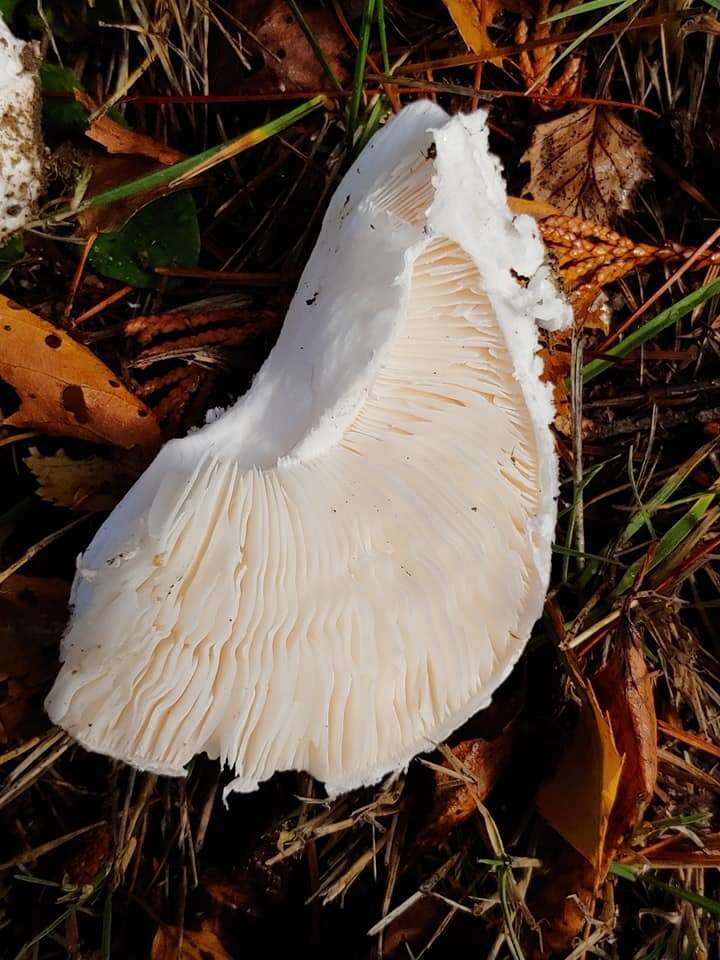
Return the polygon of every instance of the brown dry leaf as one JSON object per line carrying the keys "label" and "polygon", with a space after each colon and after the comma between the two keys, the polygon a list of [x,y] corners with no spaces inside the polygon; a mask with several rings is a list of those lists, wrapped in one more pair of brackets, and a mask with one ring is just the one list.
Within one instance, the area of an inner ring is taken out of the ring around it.
{"label": "brown dry leaf", "polygon": [[42,697],[56,671],[55,645],[66,623],[69,584],[56,578],[40,578],[15,574],[0,586],[0,743],[23,739],[43,729],[48,724],[42,708]]}
{"label": "brown dry leaf", "polygon": [[140,473],[140,466],[95,455],[75,460],[60,450],[55,455],[43,455],[35,448],[30,448],[30,454],[23,460],[38,481],[37,495],[56,505],[82,511],[103,512],[111,510],[119,501]]}
{"label": "brown dry leaf", "polygon": [[555,409],[554,425],[565,435],[570,435],[572,429],[570,399],[565,380],[570,371],[570,352],[555,350],[549,347],[545,347],[538,352],[543,362],[542,380],[553,385],[553,397]]}
{"label": "brown dry leaf", "polygon": [[[120,230],[128,220],[148,204],[171,192],[170,187],[164,186],[141,191],[133,195],[109,204],[83,210],[77,214],[79,235],[87,237],[94,233],[102,233]],[[158,166],[147,158],[134,156],[108,157],[98,152],[88,155],[93,171],[85,198],[88,199],[122,184],[138,178],[155,170]]]}
{"label": "brown dry leaf", "polygon": [[592,913],[596,897],[596,870],[575,848],[558,838],[560,847],[552,857],[549,871],[543,878],[530,903],[530,910],[541,932],[543,949],[535,950],[535,956],[565,955],[572,942],[581,932],[588,916]]}
{"label": "brown dry leaf", "polygon": [[561,836],[566,840],[598,871],[601,867],[607,831],[611,813],[617,794],[623,760],[616,746],[613,731],[608,719],[599,706],[595,693],[589,685],[583,684],[580,690],[583,702],[575,732],[551,779],[542,785],[538,793],[538,807],[542,815]]}
{"label": "brown dry leaf", "polygon": [[[135,131],[124,126],[105,114],[91,121],[85,135],[90,139],[102,145],[110,154],[127,154],[144,156],[168,166],[183,159],[185,155],[147,135]],[[85,92],[75,88],[73,92],[75,97],[91,114],[96,110],[97,106],[90,96]]]}
{"label": "brown dry leaf", "polygon": [[[543,922],[543,939],[546,950],[562,953],[580,933],[594,904],[598,888],[606,877],[608,865],[622,843],[640,822],[654,791],[657,774],[657,728],[651,679],[638,637],[621,635],[620,651],[613,650],[607,663],[593,678],[593,689],[598,697],[592,715],[601,718],[601,724],[609,724],[612,737],[622,758],[622,767],[602,842],[593,863],[577,841],[577,819],[582,821],[586,809],[579,790],[572,790],[572,780],[564,781],[564,794],[555,794],[553,799],[556,807],[564,795],[565,817],[555,809],[556,822],[552,825],[574,846],[564,845],[553,862],[553,869],[541,884],[532,907],[534,916]],[[577,781],[597,780],[588,764],[584,770],[580,764],[573,773]],[[572,769],[566,765],[565,774],[572,778]],[[566,828],[572,822],[575,839]],[[540,810],[549,819],[546,810]]]}
{"label": "brown dry leaf", "polygon": [[538,125],[534,130],[531,143],[523,158],[530,163],[530,176],[525,192],[535,199],[552,203],[564,214],[586,218],[600,224],[609,224],[630,207],[633,193],[649,174],[649,154],[639,134],[620,119],[613,110],[588,106],[560,118]]}
{"label": "brown dry leaf", "polygon": [[70,883],[75,884],[81,887],[92,883],[107,864],[112,854],[113,844],[113,834],[112,827],[108,824],[102,824],[83,836],[74,844],[75,850],[64,865],[64,872],[67,876]]}
{"label": "brown dry leaf", "polygon": [[639,824],[655,790],[658,766],[657,721],[654,703],[652,680],[638,638],[629,635],[618,653],[613,651],[607,663],[592,679],[600,703],[609,716],[618,749],[624,758],[622,773],[607,832],[604,855],[606,863],[613,856],[623,841]]}
{"label": "brown dry leaf", "polygon": [[[278,91],[332,89],[332,85],[301,28],[284,0],[273,0],[265,11],[260,21],[253,27],[253,33],[261,47],[264,64],[260,70],[241,82],[240,87],[245,92],[269,93]],[[348,41],[336,18],[329,10],[322,9],[305,10],[304,16],[334,74],[341,83],[348,75],[341,61],[341,56],[347,45]]]}
{"label": "brown dry leaf", "polygon": [[234,960],[224,947],[217,934],[212,928],[212,924],[206,921],[201,930],[193,931],[186,929],[182,931],[178,927],[166,926],[159,927],[153,940],[151,952],[151,960]]}
{"label": "brown dry leaf", "polygon": [[462,38],[474,54],[486,54],[494,50],[494,45],[488,35],[487,29],[503,8],[502,0],[443,0]]}
{"label": "brown dry leaf", "polygon": [[53,435],[71,436],[128,448],[136,445],[148,450],[159,447],[160,433],[154,414],[122,385],[113,372],[88,349],[48,322],[0,295],[0,377],[13,387],[21,401],[19,409],[1,422],[6,426],[27,427]]}
{"label": "brown dry leaf", "polygon": [[[492,789],[508,756],[511,739],[510,732],[505,732],[493,740],[475,739],[464,741],[452,748],[452,753],[476,782],[472,785],[464,783],[451,774],[445,775],[439,771],[434,771],[434,799],[429,821],[417,838],[419,846],[431,846],[437,844],[453,829],[477,812],[477,800],[484,801]],[[442,765],[450,770],[450,764],[447,759]]]}

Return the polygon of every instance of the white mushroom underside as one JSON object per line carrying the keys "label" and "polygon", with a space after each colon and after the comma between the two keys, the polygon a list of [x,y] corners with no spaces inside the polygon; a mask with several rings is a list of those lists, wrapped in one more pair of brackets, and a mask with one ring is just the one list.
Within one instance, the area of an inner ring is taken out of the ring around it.
{"label": "white mushroom underside", "polygon": [[[304,457],[281,457],[272,465],[246,468],[240,460],[188,437],[197,453],[194,471],[166,469],[136,495],[143,511],[134,531],[123,530],[124,553],[101,549],[104,561],[77,590],[77,610],[64,644],[65,664],[48,703],[49,713],[86,746],[158,772],[179,774],[194,754],[204,751],[235,769],[234,789],[249,790],[278,770],[305,769],[337,791],[372,781],[430,747],[486,702],[522,650],[546,588],[553,468],[538,445],[538,429],[477,263],[455,240],[432,235],[420,244],[405,274],[405,296],[386,349],[352,416],[331,445]],[[415,172],[402,165],[388,185],[372,190],[367,208],[422,227],[433,196],[431,164]]]}

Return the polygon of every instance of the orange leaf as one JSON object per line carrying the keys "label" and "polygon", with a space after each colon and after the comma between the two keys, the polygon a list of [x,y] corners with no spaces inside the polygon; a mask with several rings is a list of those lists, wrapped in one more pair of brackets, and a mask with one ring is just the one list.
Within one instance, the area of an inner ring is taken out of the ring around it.
{"label": "orange leaf", "polygon": [[622,842],[640,822],[646,808],[654,793],[658,770],[657,725],[651,677],[640,645],[630,636],[618,652],[613,652],[607,663],[593,678],[593,686],[610,720],[618,748],[623,756],[623,767],[615,803],[612,811],[605,844],[605,861],[612,857]]}
{"label": "orange leaf", "polygon": [[616,799],[623,761],[617,749],[611,725],[599,705],[594,692],[589,685],[583,684],[581,691],[583,703],[573,738],[561,759],[551,780],[542,785],[538,794],[538,808],[544,817],[596,870],[600,870],[611,812]]}
{"label": "orange leaf", "polygon": [[233,960],[216,934],[207,923],[204,928],[198,931],[182,930],[176,927],[162,926],[158,929],[153,940],[151,952],[151,960]]}
{"label": "orange leaf", "polygon": [[14,388],[20,398],[20,408],[2,421],[5,426],[29,427],[49,434],[71,436],[128,448],[136,445],[151,450],[160,444],[160,432],[153,413],[123,386],[112,371],[87,348],[73,340],[63,331],[4,297],[0,296],[0,334],[2,345],[0,352],[0,377]]}
{"label": "orange leaf", "polygon": [[501,0],[443,0],[465,43],[475,54],[483,54],[494,50],[494,45],[487,34],[487,29],[501,10],[503,5]]}
{"label": "orange leaf", "polygon": [[[85,135],[90,139],[102,145],[110,154],[130,154],[144,156],[166,165],[170,165],[183,159],[185,155],[147,135],[134,131],[120,124],[106,114],[91,121]],[[92,114],[97,105],[87,93],[76,88],[72,91],[76,99]]]}
{"label": "orange leaf", "polygon": [[[494,740],[474,739],[461,742],[452,748],[452,753],[462,764],[464,769],[476,779],[474,784],[466,784],[450,774],[445,775],[435,770],[434,803],[429,822],[418,836],[418,844],[422,846],[435,844],[441,840],[453,829],[477,812],[477,801],[484,801],[494,785],[508,755],[511,740],[510,733],[503,733]],[[442,765],[450,770],[450,763],[446,760]]]}

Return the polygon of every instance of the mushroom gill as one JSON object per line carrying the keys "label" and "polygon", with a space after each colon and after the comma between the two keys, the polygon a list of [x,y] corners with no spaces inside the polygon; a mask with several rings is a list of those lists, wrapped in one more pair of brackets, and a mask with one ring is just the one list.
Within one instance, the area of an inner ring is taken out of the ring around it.
{"label": "mushroom gill", "polygon": [[277,770],[306,769],[335,792],[372,782],[434,745],[485,704],[522,652],[546,593],[555,510],[556,467],[549,425],[553,406],[538,373],[536,318],[560,325],[569,314],[547,277],[541,244],[531,221],[510,215],[496,161],[489,155],[483,114],[450,119],[438,108],[425,102],[406,109],[373,139],[338,189],[276,346],[245,398],[203,430],[168,445],[101,529],[81,561],[74,588],[75,611],[63,644],[64,664],[46,705],[51,717],[87,747],[156,772],[180,775],[194,754],[204,751],[235,770],[230,789],[251,790]]}

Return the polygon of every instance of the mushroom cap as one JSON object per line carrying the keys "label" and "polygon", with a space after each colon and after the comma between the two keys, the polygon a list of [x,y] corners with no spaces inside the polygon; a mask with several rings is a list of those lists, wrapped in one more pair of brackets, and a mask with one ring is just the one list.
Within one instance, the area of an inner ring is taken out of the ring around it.
{"label": "mushroom cap", "polygon": [[549,573],[557,483],[550,388],[540,381],[536,319],[559,327],[571,314],[551,282],[534,220],[510,214],[498,162],[489,154],[484,112],[453,117],[427,101],[406,108],[372,139],[338,187],[276,345],[245,396],[206,427],[167,445],[99,531],[80,562],[73,590],[74,613],[63,643],[63,666],[46,704],[50,716],[84,745],[156,773],[181,775],[192,756],[203,751],[235,770],[229,789],[249,791],[278,770],[307,770],[334,793],[376,781],[442,740],[489,700],[517,660],[542,609]]}
{"label": "mushroom cap", "polygon": [[40,135],[40,103],[37,72],[38,57],[31,46],[15,38],[0,15],[0,246],[30,219],[42,187],[42,145]]}

